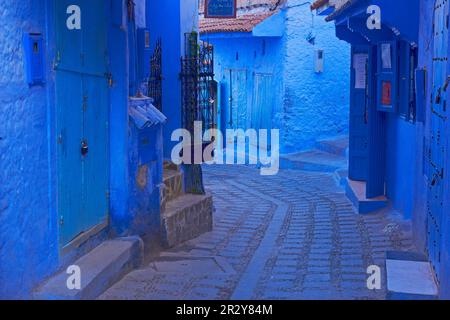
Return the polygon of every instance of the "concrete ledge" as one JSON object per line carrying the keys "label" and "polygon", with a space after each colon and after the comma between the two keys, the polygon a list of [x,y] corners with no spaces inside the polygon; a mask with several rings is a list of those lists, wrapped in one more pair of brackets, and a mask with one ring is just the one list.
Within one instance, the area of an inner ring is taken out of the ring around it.
{"label": "concrete ledge", "polygon": [[203,195],[185,194],[167,203],[166,210],[162,215],[161,219],[163,240],[163,245],[166,247],[172,247],[176,245],[195,238],[204,233],[211,231],[213,226],[213,205],[212,196],[209,194]]}
{"label": "concrete ledge", "polygon": [[346,194],[349,199],[353,204],[358,213],[362,214],[366,214],[377,211],[384,208],[388,206],[388,200],[385,196],[367,199],[366,195],[366,182],[354,181],[349,179],[345,179],[345,188]]}
{"label": "concrete ledge", "polygon": [[387,300],[434,300],[438,299],[438,289],[431,266],[424,255],[412,252],[387,252],[386,259]]}
{"label": "concrete ledge", "polygon": [[346,158],[341,156],[336,155],[331,153],[325,152],[318,150],[313,150],[292,154],[281,155],[280,160],[280,167],[283,169],[299,170],[313,172],[326,172],[333,173],[337,170],[341,169],[346,168],[348,163]]}
{"label": "concrete ledge", "polygon": [[340,156],[345,157],[347,156],[347,151],[349,147],[349,137],[347,136],[341,136],[331,139],[323,140],[319,140],[315,142],[315,147],[319,150]]}
{"label": "concrete ledge", "polygon": [[71,264],[80,267],[81,273],[81,290],[69,290],[66,283],[69,276],[64,270],[52,277],[34,293],[33,298],[39,300],[91,300],[96,298],[107,289],[122,278],[126,274],[137,267],[141,266],[143,259],[143,244],[141,239],[137,237],[130,237],[106,241],[73,263]]}

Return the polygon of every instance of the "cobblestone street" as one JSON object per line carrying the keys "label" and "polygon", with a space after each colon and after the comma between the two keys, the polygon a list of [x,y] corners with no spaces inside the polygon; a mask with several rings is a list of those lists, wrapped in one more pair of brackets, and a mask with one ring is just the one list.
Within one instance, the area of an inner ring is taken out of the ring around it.
{"label": "cobblestone street", "polygon": [[103,294],[102,299],[382,299],[385,295],[385,290],[371,291],[366,288],[367,267],[374,264],[383,268],[386,250],[407,250],[411,244],[407,225],[396,222],[397,218],[388,218],[385,212],[365,216],[356,214],[332,174],[289,170],[281,170],[278,175],[270,177],[260,176],[257,169],[244,166],[205,167],[206,188],[214,195],[214,231],[163,253],[144,268],[133,272]]}

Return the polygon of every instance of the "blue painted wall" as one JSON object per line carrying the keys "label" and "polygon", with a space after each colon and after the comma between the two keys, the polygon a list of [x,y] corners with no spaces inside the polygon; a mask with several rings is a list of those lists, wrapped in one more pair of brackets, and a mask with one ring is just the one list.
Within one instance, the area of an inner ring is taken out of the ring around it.
{"label": "blue painted wall", "polygon": [[[287,4],[286,17],[285,50],[284,54],[285,60],[284,69],[285,93],[284,112],[282,116],[282,151],[290,152],[313,147],[315,141],[322,138],[326,138],[347,133],[349,124],[349,111],[350,55],[350,47],[347,43],[336,38],[333,24],[326,23],[322,17],[318,17],[310,11],[310,6],[301,0],[288,0]],[[324,73],[316,74],[314,70],[314,49],[324,49]],[[315,46],[310,45],[306,39],[310,31],[316,37]]]}
{"label": "blue painted wall", "polygon": [[[434,7],[434,0],[421,0],[419,39],[419,67],[427,69],[427,98],[432,91],[432,69],[433,49],[432,34]],[[441,273],[440,297],[444,299],[450,299],[450,217],[448,213],[450,210],[450,175],[445,173],[444,184],[444,211],[442,224]],[[421,248],[425,248],[427,236],[427,210],[426,201],[427,189],[427,185],[422,171],[418,170],[417,174],[416,193],[418,195],[415,202],[415,209],[413,218],[414,234],[417,243]],[[417,155],[417,159],[422,159],[420,168],[424,166],[423,159],[423,136],[427,142],[430,138],[430,118],[431,102],[429,98],[426,99],[426,108],[427,112],[425,125],[417,128],[420,137],[417,142],[421,149]],[[444,134],[447,152],[446,171],[450,168],[450,158],[447,153],[450,147],[450,125],[447,120]],[[447,64],[447,74],[450,74],[450,64]],[[446,99],[449,101],[450,93],[447,89]],[[448,52],[446,57],[450,57],[450,52]]]}
{"label": "blue painted wall", "polygon": [[35,32],[42,33],[47,41],[46,52],[47,58],[51,53],[51,26],[46,23],[51,11],[47,9],[48,1],[23,1],[5,0],[0,4],[0,18],[2,22],[0,26],[0,103],[1,107],[0,118],[0,198],[0,298],[26,298],[35,283],[55,270],[58,256],[57,225],[55,209],[55,199],[53,189],[55,178],[54,146],[50,137],[53,133],[51,124],[54,118],[53,97],[53,76],[50,72],[51,59],[47,59],[46,86],[28,88],[26,82],[22,38],[23,32]]}
{"label": "blue painted wall", "polygon": [[198,4],[196,0],[167,0],[163,1],[153,0],[147,0],[147,21],[151,35],[151,46],[153,51],[156,42],[158,38],[162,39],[163,88],[162,109],[168,120],[164,128],[164,155],[165,159],[170,159],[172,149],[178,142],[171,142],[171,135],[173,131],[182,128],[181,109],[181,83],[180,79],[181,65],[181,58],[184,54],[184,33],[198,30],[197,20],[198,12]]}
{"label": "blue painted wall", "polygon": [[[334,26],[325,22],[322,17],[317,17],[310,12],[309,4],[302,1],[290,0],[279,14],[271,18],[275,20],[265,24],[263,30],[256,29],[258,35],[268,35],[271,30],[277,34],[278,20],[282,19],[282,28],[281,37],[267,36],[256,37],[249,33],[233,33],[203,34],[202,39],[214,44],[216,81],[226,82],[226,69],[248,69],[247,94],[247,116],[251,114],[254,88],[254,73],[269,73],[273,75],[273,86],[274,106],[272,115],[266,115],[272,119],[272,127],[280,130],[280,145],[282,154],[312,148],[318,139],[344,134],[348,133],[349,111],[350,52],[350,45],[335,38]],[[315,73],[314,56],[316,48],[324,50],[325,64],[323,73],[319,74]],[[310,33],[315,37],[315,45],[310,44],[306,39]],[[245,123],[250,124],[249,116]]]}
{"label": "blue painted wall", "polygon": [[401,212],[406,219],[412,219],[415,192],[414,191],[415,174],[417,170],[417,164],[415,160],[417,155],[416,131],[415,124],[406,121],[397,114],[386,114],[386,167],[386,194],[395,209]]}
{"label": "blue painted wall", "polygon": [[[143,192],[136,191],[136,162],[134,147],[138,140],[131,134],[128,119],[129,80],[128,76],[129,58],[129,44],[126,26],[126,7],[124,1],[114,1],[109,15],[108,54],[113,81],[110,91],[109,119],[110,129],[110,167],[111,171],[110,190],[110,227],[90,240],[80,248],[63,254],[59,247],[58,223],[56,210],[57,196],[56,170],[57,166],[56,152],[54,72],[52,66],[55,49],[53,8],[55,0],[36,1],[32,0],[21,1],[5,0],[0,5],[0,17],[2,21],[0,28],[0,106],[0,178],[2,182],[0,186],[0,298],[30,298],[34,288],[48,277],[97,245],[109,236],[149,233],[159,228],[159,186],[162,181],[162,144],[161,127],[153,133],[151,150],[154,155],[149,171],[148,188]],[[42,33],[45,41],[45,57],[46,82],[44,86],[29,87],[26,82],[22,36],[24,32]],[[150,227],[143,231],[135,228],[144,217],[150,217]]]}

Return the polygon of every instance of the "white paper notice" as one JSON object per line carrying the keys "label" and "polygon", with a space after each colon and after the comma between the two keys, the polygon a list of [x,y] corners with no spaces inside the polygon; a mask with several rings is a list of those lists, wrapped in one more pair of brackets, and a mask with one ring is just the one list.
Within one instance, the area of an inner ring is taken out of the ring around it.
{"label": "white paper notice", "polygon": [[354,57],[353,66],[355,70],[355,89],[366,89],[367,69],[368,54],[354,54]]}

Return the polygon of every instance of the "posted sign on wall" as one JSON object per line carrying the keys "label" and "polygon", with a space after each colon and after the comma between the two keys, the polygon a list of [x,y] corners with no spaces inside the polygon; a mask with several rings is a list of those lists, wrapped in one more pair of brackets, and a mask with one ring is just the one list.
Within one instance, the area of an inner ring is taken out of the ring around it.
{"label": "posted sign on wall", "polygon": [[236,4],[237,0],[205,0],[205,18],[236,18],[236,8],[237,8]]}

